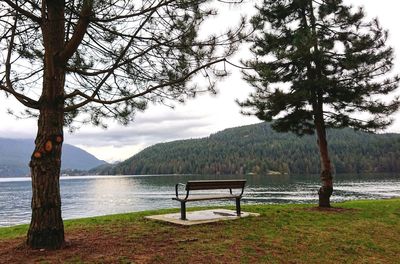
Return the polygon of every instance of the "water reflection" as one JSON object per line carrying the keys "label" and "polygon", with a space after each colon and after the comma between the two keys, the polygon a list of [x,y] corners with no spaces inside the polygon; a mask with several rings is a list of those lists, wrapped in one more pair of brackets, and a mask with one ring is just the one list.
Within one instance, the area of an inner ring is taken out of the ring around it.
{"label": "water reflection", "polygon": [[[206,176],[190,175],[172,175],[170,176],[109,176],[67,177],[61,179],[61,187],[63,215],[64,219],[119,213],[164,208],[178,207],[180,205],[171,199],[174,194],[174,187],[176,183],[189,180],[208,179],[239,179],[245,176],[224,176],[210,175]],[[319,187],[319,175],[252,175],[245,177],[247,181],[243,202],[244,204],[265,203],[317,203],[317,191]],[[400,197],[400,175],[337,175],[335,179],[335,190],[331,200],[338,201],[360,199],[379,199],[393,197]],[[0,226],[5,226],[29,222],[30,216],[31,182],[28,178],[8,179],[0,178]],[[208,202],[192,203],[188,206],[232,204],[232,201],[206,201]],[[211,191],[215,193],[219,191]]]}

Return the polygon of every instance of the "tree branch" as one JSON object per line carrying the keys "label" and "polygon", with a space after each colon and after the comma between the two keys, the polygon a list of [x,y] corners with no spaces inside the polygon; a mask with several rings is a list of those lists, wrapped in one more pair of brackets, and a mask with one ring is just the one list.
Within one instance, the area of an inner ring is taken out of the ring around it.
{"label": "tree branch", "polygon": [[15,98],[25,106],[31,108],[39,110],[39,105],[38,101],[37,101],[22,94],[15,91],[14,89],[10,88],[7,87],[1,84],[0,85],[0,90],[2,90],[13,95]]}
{"label": "tree branch", "polygon": [[199,67],[193,70],[184,76],[175,80],[165,83],[160,84],[149,88],[139,93],[130,96],[122,97],[117,99],[111,100],[107,100],[95,99],[93,95],[91,96],[87,95],[80,91],[76,90],[70,94],[70,97],[76,96],[80,96],[86,99],[86,100],[78,104],[69,106],[64,109],[65,112],[73,111],[91,102],[99,103],[101,104],[108,105],[118,103],[136,98],[145,95],[154,91],[161,88],[181,83],[185,81],[193,75],[201,70],[210,67],[211,65],[227,60],[224,58],[214,61],[210,62]]}
{"label": "tree branch", "polygon": [[112,18],[104,19],[95,19],[97,18],[91,19],[91,21],[100,22],[113,22],[118,20],[130,18],[135,17],[142,15],[143,15],[149,12],[153,13],[159,8],[163,6],[165,6],[171,3],[175,2],[175,0],[170,0],[166,1],[161,1],[158,5],[150,7],[146,9],[144,9],[139,12],[125,15],[117,16]]}
{"label": "tree branch", "polygon": [[11,7],[17,11],[19,13],[29,18],[33,21],[39,24],[43,23],[42,22],[42,18],[36,16],[32,13],[20,7],[15,3],[14,3],[10,0],[2,0],[6,3]]}
{"label": "tree branch", "polygon": [[[124,49],[121,53],[116,60],[114,64],[110,69],[104,78],[102,79],[93,92],[91,96],[84,94],[85,96],[81,95],[84,93],[80,94],[78,94],[87,99],[88,100],[84,101],[77,105],[75,109],[81,106],[83,106],[95,99],[94,99],[103,85],[106,81],[111,75],[115,69],[117,69],[120,62],[123,58],[131,46],[134,40],[137,35],[147,22],[151,19],[152,15],[156,12],[156,9],[154,9],[136,30],[129,41]],[[73,97],[77,95],[76,93],[71,93],[68,97]]]}
{"label": "tree branch", "polygon": [[38,109],[38,102],[26,96],[15,91],[11,80],[11,61],[12,49],[13,49],[16,32],[18,12],[17,10],[16,13],[14,23],[11,29],[11,36],[10,41],[8,47],[6,60],[5,65],[5,71],[6,85],[8,86],[5,86],[0,83],[0,89],[13,95],[19,101],[24,105],[31,108]]}
{"label": "tree branch", "polygon": [[[68,67],[65,69],[69,72],[75,73],[80,75],[89,76],[95,76],[111,72],[117,68],[121,67],[127,64],[132,62],[138,58],[145,55],[146,54],[156,48],[160,46],[161,46],[161,44],[157,44],[150,47],[144,50],[133,57],[131,58],[126,59],[122,62],[118,64],[114,63],[111,67],[103,70],[97,70],[89,72],[84,70],[77,69]],[[65,98],[69,98],[71,96],[67,95],[66,94]]]}
{"label": "tree branch", "polygon": [[80,17],[74,32],[71,38],[67,43],[62,51],[57,55],[57,60],[63,64],[65,64],[72,56],[75,52],[82,41],[88,27],[90,20],[91,15],[92,17],[93,11],[93,1],[89,0],[85,0],[83,6],[79,15]]}

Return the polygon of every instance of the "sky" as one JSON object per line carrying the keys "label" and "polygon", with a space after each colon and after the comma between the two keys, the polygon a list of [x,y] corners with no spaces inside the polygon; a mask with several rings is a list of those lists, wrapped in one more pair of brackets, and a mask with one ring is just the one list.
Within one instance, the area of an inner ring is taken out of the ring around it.
{"label": "sky", "polygon": [[[145,112],[137,114],[135,121],[126,126],[110,123],[107,130],[89,125],[84,126],[72,133],[65,132],[65,142],[79,147],[101,159],[111,162],[121,161],[128,158],[147,147],[157,143],[173,141],[174,140],[205,137],[211,134],[227,128],[252,124],[260,122],[257,118],[240,114],[240,107],[236,104],[235,99],[244,100],[253,89],[241,79],[241,73],[236,69],[230,67],[231,75],[217,84],[218,95],[204,94],[188,101],[184,104],[174,104],[174,109],[161,105],[150,105]],[[400,72],[400,31],[397,26],[400,21],[398,11],[400,7],[400,0],[345,0],[344,3],[350,3],[356,6],[363,6],[369,18],[378,17],[383,27],[389,30],[389,37],[388,44],[394,47],[396,56],[395,67],[395,72]],[[6,109],[19,104],[11,98],[6,99],[4,95],[0,95],[0,137],[13,138],[34,138],[37,130],[37,119],[18,119],[5,113]],[[237,24],[237,19],[240,14],[250,14],[254,12],[252,1],[250,0],[250,4],[238,8],[230,7],[223,11],[217,21],[210,21],[208,26],[228,24],[232,23]],[[385,131],[400,133],[400,112],[393,116],[395,123]],[[243,48],[240,53],[230,60],[238,64],[239,59],[247,54],[246,48]]]}

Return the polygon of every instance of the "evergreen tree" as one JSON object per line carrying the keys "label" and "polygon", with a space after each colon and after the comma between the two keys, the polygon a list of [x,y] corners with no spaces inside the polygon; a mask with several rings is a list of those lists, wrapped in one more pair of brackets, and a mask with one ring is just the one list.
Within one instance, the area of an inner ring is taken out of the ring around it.
{"label": "evergreen tree", "polygon": [[[124,125],[132,120],[136,112],[144,110],[148,102],[168,103],[168,100],[181,101],[207,89],[212,92],[215,80],[221,72],[215,70],[214,65],[234,53],[243,28],[243,19],[235,30],[228,30],[225,34],[202,37],[198,32],[206,18],[217,14],[216,0],[140,0],[136,1],[120,0],[113,1],[97,0],[2,0],[0,4],[0,47],[2,54],[0,61],[0,90],[15,98],[27,108],[27,114],[38,118],[38,131],[30,164],[32,181],[32,216],[26,243],[33,248],[60,248],[64,242],[64,229],[61,214],[61,203],[59,183],[62,144],[64,139],[62,127],[74,125],[73,121],[90,122],[95,125],[105,125],[103,120],[108,118],[118,120]],[[191,81],[198,72],[206,78],[207,87],[198,87]]]}
{"label": "evergreen tree", "polygon": [[[389,33],[381,28],[377,19],[366,21],[363,10],[344,5],[341,0],[265,0],[258,8],[258,14],[251,19],[255,33],[251,50],[256,58],[243,62],[245,66],[255,69],[255,73],[244,73],[244,77],[256,90],[246,101],[239,103],[246,109],[245,114],[253,114],[262,120],[270,121],[274,119],[273,128],[279,131],[291,131],[299,135],[316,133],[322,166],[321,176],[322,186],[319,191],[319,207],[330,207],[330,197],[333,191],[332,174],[332,167],[328,151],[326,128],[350,127],[370,132],[387,127],[393,121],[388,117],[399,108],[398,97],[391,101],[383,99],[383,95],[388,95],[398,87],[399,76],[386,77],[393,65],[393,50],[385,44]],[[360,112],[370,113],[364,120],[359,116]]]}

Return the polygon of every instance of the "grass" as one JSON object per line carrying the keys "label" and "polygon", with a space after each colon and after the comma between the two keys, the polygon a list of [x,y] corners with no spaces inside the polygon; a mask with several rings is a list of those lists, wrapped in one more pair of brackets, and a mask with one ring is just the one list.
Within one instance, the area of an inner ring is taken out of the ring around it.
{"label": "grass", "polygon": [[[251,217],[242,219],[188,227],[184,227],[143,219],[147,215],[175,212],[177,209],[114,215],[65,221],[66,235],[71,237],[72,246],[62,250],[44,253],[36,252],[32,258],[40,262],[59,263],[221,263],[400,263],[400,199],[372,201],[353,201],[333,205],[341,209],[323,211],[317,210],[311,205],[255,205],[243,206],[243,210],[260,213],[260,217]],[[30,251],[11,248],[14,257],[6,258],[1,246],[23,241],[28,225],[12,227],[0,228],[0,263],[4,259],[17,262],[23,260],[24,256],[33,256]]]}

